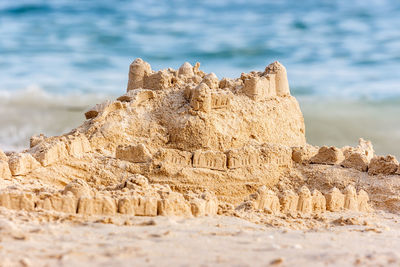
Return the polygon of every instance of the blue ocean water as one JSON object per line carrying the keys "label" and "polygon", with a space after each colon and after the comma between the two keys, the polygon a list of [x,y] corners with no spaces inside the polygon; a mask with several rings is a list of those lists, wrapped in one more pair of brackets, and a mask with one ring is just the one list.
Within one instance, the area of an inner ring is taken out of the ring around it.
{"label": "blue ocean water", "polygon": [[316,94],[373,98],[398,97],[400,93],[400,2],[394,0],[364,1],[260,1],[110,1],[106,0],[88,1],[25,1],[1,0],[0,5],[0,90],[17,90],[35,85],[52,92],[63,93],[72,91],[87,92],[104,92],[119,93],[126,85],[127,68],[134,58],[140,57],[150,62],[154,69],[172,66],[178,67],[185,61],[202,63],[203,69],[214,72],[219,76],[238,76],[241,72],[264,68],[270,61],[279,60],[287,66],[294,94]]}
{"label": "blue ocean water", "polygon": [[[400,2],[395,0],[314,0],[294,1],[286,0],[264,1],[260,0],[212,1],[166,1],[144,0],[140,1],[104,0],[91,1],[65,0],[1,0],[0,5],[0,105],[0,124],[4,127],[0,131],[0,145],[7,143],[17,147],[26,136],[34,131],[42,131],[56,134],[70,126],[71,115],[62,123],[43,125],[38,118],[36,125],[29,125],[29,120],[15,123],[22,116],[20,111],[12,111],[12,107],[19,106],[40,117],[47,112],[42,106],[49,106],[48,110],[77,110],[86,108],[101,96],[120,95],[126,89],[128,66],[134,58],[140,57],[149,62],[154,69],[169,67],[178,68],[184,61],[201,62],[203,70],[216,73],[219,78],[239,76],[241,72],[263,69],[270,62],[279,60],[287,67],[292,93],[299,98],[305,114],[311,140],[318,144],[324,142],[336,144],[349,141],[342,137],[325,138],[322,133],[313,131],[312,119],[314,102],[324,99],[362,103],[356,113],[366,107],[375,107],[391,105],[398,114],[400,102]],[[390,133],[395,140],[400,140],[400,126]],[[400,124],[400,120],[394,115],[389,122]],[[347,107],[350,118],[354,110],[345,105],[342,109]]]}

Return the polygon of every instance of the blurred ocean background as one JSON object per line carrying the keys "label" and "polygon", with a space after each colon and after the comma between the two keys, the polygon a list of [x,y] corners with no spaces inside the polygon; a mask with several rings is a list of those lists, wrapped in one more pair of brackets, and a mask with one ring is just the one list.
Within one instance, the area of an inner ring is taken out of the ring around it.
{"label": "blurred ocean background", "polygon": [[83,112],[95,104],[122,94],[126,91],[129,64],[138,56],[149,62],[153,69],[172,67],[177,68],[185,61],[192,63],[199,61],[203,70],[216,73],[218,77],[238,77],[242,71],[263,70],[271,61],[280,60],[287,68],[292,94],[298,98],[305,117],[307,141],[315,145],[356,145],[359,137],[371,140],[378,154],[390,153],[400,157],[400,1],[392,0],[339,0],[211,1],[131,1],[17,0],[0,0],[0,148],[4,150],[22,149],[28,145],[30,136],[34,134],[58,135],[84,122]]}

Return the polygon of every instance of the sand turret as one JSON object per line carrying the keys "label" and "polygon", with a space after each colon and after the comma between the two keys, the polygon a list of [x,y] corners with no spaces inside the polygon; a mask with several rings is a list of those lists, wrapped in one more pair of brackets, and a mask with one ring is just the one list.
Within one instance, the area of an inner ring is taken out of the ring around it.
{"label": "sand turret", "polygon": [[340,191],[338,188],[334,187],[326,196],[327,211],[328,210],[334,212],[342,210],[344,206],[344,196]]}
{"label": "sand turret", "polygon": [[349,210],[356,211],[358,210],[358,205],[357,194],[355,188],[351,185],[349,185],[345,188],[344,193],[345,196],[344,201],[344,208]]}
{"label": "sand turret", "polygon": [[275,80],[276,92],[277,96],[289,96],[290,94],[289,84],[288,81],[286,69],[280,62],[276,61],[266,67],[265,72],[267,74],[274,74],[275,76]]}
{"label": "sand turret", "polygon": [[192,108],[196,111],[210,112],[211,108],[211,91],[209,87],[206,83],[202,83],[199,85],[193,90],[190,104]]}
{"label": "sand turret", "polygon": [[312,204],[313,212],[316,213],[321,213],[326,211],[326,200],[325,198],[321,192],[315,189],[312,194]]}
{"label": "sand turret", "polygon": [[188,62],[184,62],[186,63],[182,64],[178,71],[178,75],[188,76],[189,77],[194,76],[193,66]]}
{"label": "sand turret", "polygon": [[128,91],[139,88],[143,88],[144,84],[144,80],[145,76],[150,74],[151,72],[151,68],[150,64],[144,61],[140,58],[137,58],[131,63],[129,73],[129,78],[128,82],[127,91]]}
{"label": "sand turret", "polygon": [[369,197],[367,192],[363,190],[360,190],[358,193],[357,197],[358,205],[358,210],[361,212],[368,212],[372,210],[368,202],[369,202]]}
{"label": "sand turret", "polygon": [[361,151],[366,157],[369,163],[374,156],[374,151],[372,143],[368,140],[364,140],[363,138],[359,138],[359,144],[357,147],[357,149]]}
{"label": "sand turret", "polygon": [[280,197],[281,211],[284,213],[295,213],[297,210],[297,208],[299,197],[296,193],[291,190],[286,190],[282,193]]}
{"label": "sand turret", "polygon": [[312,208],[312,198],[310,190],[305,186],[302,186],[299,192],[298,209],[299,212],[307,214],[312,213],[313,209]]}
{"label": "sand turret", "polygon": [[209,73],[203,78],[202,83],[204,83],[211,89],[217,89],[219,86],[219,80],[215,74],[213,73]]}
{"label": "sand turret", "polygon": [[261,210],[268,212],[269,213],[278,213],[280,210],[279,198],[277,196],[273,191],[268,189],[264,186],[261,186],[253,196],[254,209]]}

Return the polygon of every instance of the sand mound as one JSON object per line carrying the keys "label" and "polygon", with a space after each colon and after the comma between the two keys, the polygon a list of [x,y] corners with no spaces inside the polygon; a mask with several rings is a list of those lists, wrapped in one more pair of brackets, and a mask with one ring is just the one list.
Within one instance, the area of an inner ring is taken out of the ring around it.
{"label": "sand mound", "polygon": [[354,211],[369,212],[374,208],[395,212],[400,212],[400,169],[398,161],[392,156],[375,156],[371,143],[360,139],[358,147],[315,147],[306,143],[304,120],[297,101],[290,93],[286,70],[279,62],[272,63],[262,72],[243,73],[240,78],[219,80],[215,74],[201,71],[197,62],[194,67],[186,62],[177,70],[172,69],[153,71],[149,64],[137,58],[130,66],[127,93],[114,100],[99,104],[85,113],[86,121],[80,126],[61,136],[47,137],[42,134],[31,138],[31,147],[21,153],[0,153],[0,205],[12,209],[35,211],[51,210],[58,212],[82,214],[86,216],[99,215],[121,216],[125,215],[148,216],[164,215],[197,216],[262,212],[268,214],[314,215],[326,212]]}

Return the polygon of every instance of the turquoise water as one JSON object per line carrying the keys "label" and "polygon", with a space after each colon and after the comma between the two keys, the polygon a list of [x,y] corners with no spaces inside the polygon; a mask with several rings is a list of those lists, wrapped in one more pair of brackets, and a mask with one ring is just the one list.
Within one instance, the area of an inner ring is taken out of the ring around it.
{"label": "turquoise water", "polygon": [[[355,135],[361,133],[375,143],[378,151],[383,153],[400,151],[400,17],[400,1],[288,1],[117,1],[25,1],[1,0],[0,8],[0,147],[11,149],[24,146],[29,135],[40,132],[57,134],[83,121],[78,114],[96,102],[109,97],[122,94],[126,87],[128,67],[133,58],[140,57],[151,63],[153,69],[169,67],[178,68],[184,61],[201,62],[203,70],[216,73],[218,77],[236,77],[242,72],[263,69],[270,61],[279,60],[287,67],[292,93],[298,97],[306,118],[308,141],[317,144],[354,144],[357,140]],[[319,108],[321,100],[331,108]],[[346,134],[351,127],[359,130]],[[58,119],[49,118],[53,112]],[[389,105],[391,112],[383,112]],[[382,128],[386,133],[382,140]],[[375,123],[375,119],[379,121],[379,128]],[[333,112],[338,109],[344,113]],[[320,116],[328,118],[321,121]]]}

